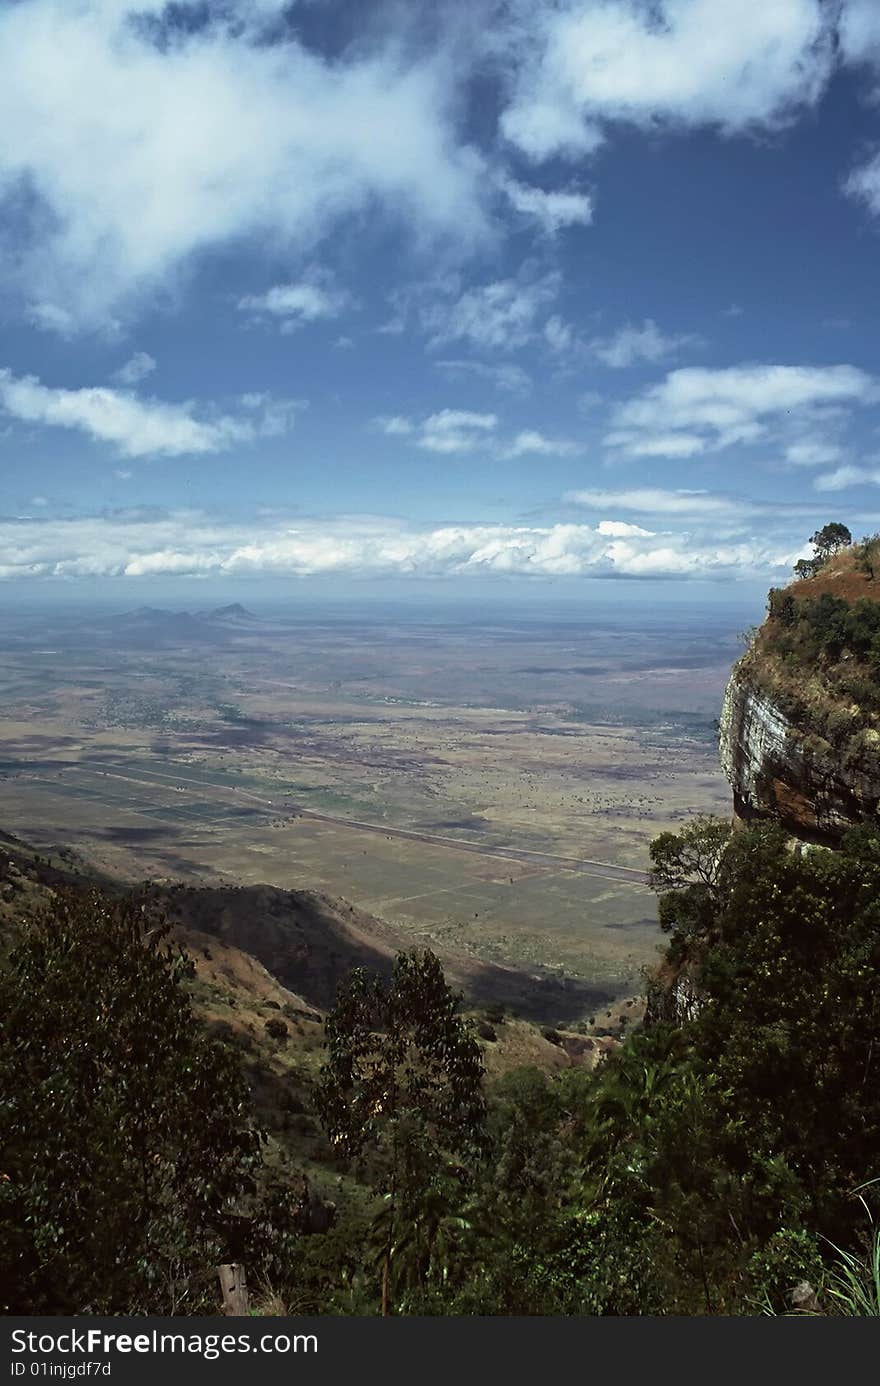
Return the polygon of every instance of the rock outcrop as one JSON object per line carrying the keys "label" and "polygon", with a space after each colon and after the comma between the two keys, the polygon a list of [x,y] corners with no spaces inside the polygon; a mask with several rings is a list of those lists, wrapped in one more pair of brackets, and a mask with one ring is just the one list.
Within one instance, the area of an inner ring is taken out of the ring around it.
{"label": "rock outcrop", "polygon": [[799,839],[835,844],[847,828],[877,814],[880,803],[880,732],[863,727],[833,744],[808,717],[792,718],[782,707],[778,698],[760,686],[754,663],[762,658],[760,652],[751,662],[743,661],[734,669],[726,691],[720,725],[721,764],[733,791],[735,813],[742,819],[774,818]]}

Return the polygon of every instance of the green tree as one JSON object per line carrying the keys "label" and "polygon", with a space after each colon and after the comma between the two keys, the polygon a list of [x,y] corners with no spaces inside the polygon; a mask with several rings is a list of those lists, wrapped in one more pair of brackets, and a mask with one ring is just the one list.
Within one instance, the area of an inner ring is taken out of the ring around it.
{"label": "green tree", "polygon": [[228,1220],[254,1186],[253,1175],[260,1161],[260,1137],[249,1118],[249,1096],[233,1055],[210,1039],[194,1015],[182,982],[191,966],[158,923],[154,928],[136,903],[72,891],[60,893],[51,908],[25,926],[20,940],[0,966],[0,1273],[2,1308],[5,1313],[166,1313],[199,1305],[216,1263],[226,1255]]}
{"label": "green tree", "polygon": [[663,832],[650,845],[651,870],[649,874],[649,884],[660,896],[660,923],[665,930],[675,929],[684,934],[698,933],[706,929],[714,917],[725,854],[731,836],[731,825],[729,820],[698,814],[680,833]]}
{"label": "green tree", "polygon": [[385,1158],[381,1183],[387,1195],[382,1253],[382,1313],[390,1313],[394,1248],[412,1241],[423,1246],[437,1241],[423,1230],[432,1224],[424,1209],[436,1206],[428,1191],[481,1148],[485,1111],[482,1083],[484,1069],[479,1045],[458,1013],[460,998],[447,985],[438,959],[432,952],[411,952],[397,956],[390,982],[356,968],[341,991],[325,1026],[328,1061],[323,1065],[318,1093],[319,1109],[331,1144],[348,1158],[359,1158],[369,1146]]}
{"label": "green tree", "polygon": [[821,564],[852,542],[852,536],[850,530],[844,525],[838,522],[833,522],[827,524],[812,535],[810,540],[816,551],[816,556]]}
{"label": "green tree", "polygon": [[803,558],[796,561],[794,565],[794,571],[795,575],[798,580],[804,580],[815,576],[821,565],[817,559],[807,559]]}
{"label": "green tree", "polygon": [[[702,1165],[717,1163],[736,1179],[736,1222],[743,1239],[764,1239],[782,1224],[844,1239],[853,1223],[852,1190],[864,1172],[880,1165],[880,1101],[873,1078],[875,1054],[880,1053],[880,1008],[875,973],[880,961],[880,840],[872,823],[848,832],[839,851],[793,852],[783,830],[767,825],[734,835],[725,853],[712,910],[696,947],[685,952],[701,1002],[695,1017],[681,1028],[694,1078],[702,1084],[701,1119],[708,1133]],[[658,1199],[674,1178],[680,1196],[687,1190],[683,1175],[674,1175],[691,1117],[685,1126],[671,1119],[649,1175]],[[702,1176],[693,1175],[695,1194]]]}

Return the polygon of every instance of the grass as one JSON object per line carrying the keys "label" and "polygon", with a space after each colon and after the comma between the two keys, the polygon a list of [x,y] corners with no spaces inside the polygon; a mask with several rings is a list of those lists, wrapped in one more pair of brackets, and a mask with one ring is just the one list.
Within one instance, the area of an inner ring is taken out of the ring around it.
{"label": "grass", "polygon": [[867,1317],[880,1317],[880,1227],[875,1225],[868,1204],[861,1191],[880,1182],[875,1178],[856,1190],[863,1205],[872,1230],[868,1251],[861,1256],[832,1245],[837,1259],[826,1290],[834,1302],[838,1316]]}

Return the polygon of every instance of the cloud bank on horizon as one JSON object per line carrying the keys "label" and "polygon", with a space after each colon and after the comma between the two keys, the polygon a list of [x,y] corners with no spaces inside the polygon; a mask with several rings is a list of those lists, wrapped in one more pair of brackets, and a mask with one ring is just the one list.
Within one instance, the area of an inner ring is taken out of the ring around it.
{"label": "cloud bank on horizon", "polygon": [[734,0],[477,0],[472,4],[283,0],[21,0],[0,9],[0,194],[4,253],[0,265],[0,577],[8,579],[383,577],[399,585],[425,578],[778,578],[802,551],[809,531],[831,517],[868,530],[880,483],[880,353],[874,328],[880,201],[880,10],[874,0],[779,0],[746,9]]}

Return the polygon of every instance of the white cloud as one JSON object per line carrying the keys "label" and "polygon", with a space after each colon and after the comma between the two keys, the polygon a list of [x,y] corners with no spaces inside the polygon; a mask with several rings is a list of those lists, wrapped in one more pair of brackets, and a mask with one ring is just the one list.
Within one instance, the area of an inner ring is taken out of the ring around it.
{"label": "white cloud", "polygon": [[628,522],[603,520],[597,525],[597,531],[600,535],[613,538],[653,537],[653,532],[642,527]]}
{"label": "white cloud", "polygon": [[551,438],[534,429],[523,429],[506,443],[498,438],[498,417],[495,413],[445,408],[417,422],[403,416],[378,416],[372,424],[389,437],[410,437],[418,447],[431,452],[449,455],[479,451],[507,460],[531,455],[564,457],[576,455],[582,448],[569,439]]}
{"label": "white cloud", "polygon": [[675,354],[684,346],[697,344],[700,339],[690,334],[678,335],[665,335],[652,319],[646,319],[641,327],[627,323],[606,339],[596,338],[589,345],[594,355],[606,365],[615,369],[627,368],[640,362],[655,363]]}
{"label": "white cloud", "polygon": [[327,271],[317,268],[311,270],[301,281],[275,285],[261,295],[249,295],[239,299],[239,310],[248,311],[257,318],[274,318],[281,323],[282,331],[290,331],[303,324],[337,317],[349,307],[352,300],[348,292],[336,286],[332,275]]}
{"label": "white cloud", "polygon": [[127,362],[114,373],[113,378],[124,385],[135,385],[152,373],[156,368],[157,362],[150,354],[139,350]]}
{"label": "white cloud", "polygon": [[840,51],[844,61],[853,64],[867,64],[880,69],[880,13],[874,0],[847,0],[841,14],[839,30]]}
{"label": "white cloud", "polygon": [[868,468],[852,465],[842,465],[829,473],[823,474],[815,478],[814,483],[816,490],[824,492],[838,491],[857,485],[880,485],[880,468]]}
{"label": "white cloud", "polygon": [[538,335],[540,318],[547,306],[555,300],[560,288],[560,274],[552,272],[538,278],[529,278],[523,275],[469,288],[450,301],[438,298],[422,303],[420,310],[421,324],[429,336],[429,346],[434,347],[461,340],[480,350],[513,350],[525,346]]}
{"label": "white cloud", "polygon": [[688,433],[663,432],[655,434],[638,434],[626,429],[609,432],[605,437],[606,446],[623,449],[630,457],[641,458],[687,459],[705,451],[705,441],[700,435]]}
{"label": "white cloud", "polygon": [[152,41],[148,25],[131,23],[131,14],[162,9],[150,0],[23,0],[0,9],[0,188],[18,206],[23,192],[40,211],[18,253],[5,262],[37,320],[59,331],[106,325],[156,287],[171,288],[200,252],[253,236],[277,246],[308,249],[341,217],[370,210],[398,219],[417,239],[448,235],[460,246],[473,245],[488,233],[484,208],[493,191],[480,156],[455,134],[455,74],[444,51],[413,58],[393,34],[386,45],[327,61],[288,33],[285,43],[268,44],[223,19],[164,45]]}
{"label": "white cloud", "polygon": [[589,226],[593,219],[593,200],[588,194],[574,189],[548,191],[507,178],[503,178],[500,185],[514,210],[523,215],[534,219],[546,234],[553,236],[563,229],[576,225]]}
{"label": "white cloud", "polygon": [[862,202],[873,215],[880,215],[880,153],[877,153],[853,170],[844,183],[844,191]]}
{"label": "white cloud", "polygon": [[197,418],[191,404],[170,404],[152,399],[142,400],[129,391],[97,387],[70,389],[45,387],[35,376],[16,377],[8,370],[0,369],[0,410],[25,423],[70,429],[86,434],[95,441],[112,445],[118,453],[125,457],[197,455],[218,452],[234,444],[283,433],[291,424],[298,402],[273,400],[268,396],[247,396],[241,401],[248,415]]}
{"label": "white cloud", "polygon": [[415,430],[412,422],[403,416],[397,415],[395,416],[378,416],[374,421],[374,425],[389,436],[403,436],[412,434]]}
{"label": "white cloud", "polygon": [[[77,323],[74,314],[58,305],[41,301],[36,301],[29,304],[26,311],[26,318],[34,326],[44,331],[49,331],[67,340],[77,334]],[[101,324],[105,331],[109,328],[112,334],[118,325],[112,319]]]}
{"label": "white cloud", "polygon": [[428,451],[445,454],[464,453],[485,447],[492,441],[498,422],[496,414],[446,408],[434,413],[417,423],[403,416],[380,416],[372,421],[386,435],[394,437],[411,437],[417,446]]}
{"label": "white cloud", "polygon": [[519,48],[519,72],[501,125],[505,137],[534,159],[588,154],[601,143],[608,123],[623,123],[646,129],[710,126],[729,134],[780,125],[802,108],[817,102],[832,68],[831,18],[817,0],[778,0],[749,9],[746,23],[740,5],[712,0],[659,0],[650,6],[637,0],[559,0],[522,25]]}
{"label": "white cloud", "polygon": [[682,368],[669,373],[663,382],[620,404],[612,413],[612,428],[604,441],[631,456],[687,457],[761,439],[770,424],[797,410],[805,414],[816,408],[873,403],[878,399],[878,383],[862,369],[849,365],[818,367],[770,365],[746,365],[724,369]]}
{"label": "white cloud", "polygon": [[535,578],[622,577],[736,578],[767,575],[790,568],[791,554],[760,543],[695,542],[690,535],[655,534],[624,522],[528,526],[459,523],[417,528],[377,516],[333,521],[269,519],[231,524],[194,511],[161,515],[125,512],[114,515],[71,519],[0,521],[0,578],[146,578],[158,576],[317,576],[438,578],[527,576]]}
{"label": "white cloud", "polygon": [[479,380],[485,380],[499,390],[514,394],[527,394],[532,388],[531,376],[521,367],[509,362],[494,364],[468,360],[450,359],[435,361],[436,368],[452,379],[473,377]]}
{"label": "white cloud", "polygon": [[623,490],[575,490],[566,494],[565,500],[588,509],[601,511],[618,510],[657,515],[712,518],[717,517],[737,517],[761,513],[763,507],[751,502],[721,494],[698,490],[668,490],[645,487]]}
{"label": "white cloud", "polygon": [[566,457],[577,454],[581,449],[579,445],[571,440],[549,438],[536,430],[523,430],[518,433],[509,445],[504,448],[502,455],[508,459],[531,455]]}
{"label": "white cloud", "polygon": [[561,354],[571,350],[575,341],[574,329],[558,315],[554,314],[544,323],[543,335],[547,344],[554,353]]}
{"label": "white cloud", "polygon": [[417,445],[429,451],[440,453],[453,453],[470,452],[484,445],[487,437],[493,434],[498,422],[496,414],[451,409],[447,408],[428,416],[420,426]]}
{"label": "white cloud", "polygon": [[272,396],[271,392],[253,392],[240,395],[239,404],[249,413],[250,418],[231,419],[233,430],[237,429],[239,441],[248,441],[254,438],[266,438],[279,437],[288,433],[293,426],[297,415],[309,406],[306,400]]}
{"label": "white cloud", "polygon": [[799,467],[811,467],[831,464],[839,460],[841,456],[841,448],[836,444],[818,439],[803,439],[787,446],[785,450],[786,460],[793,465]]}

